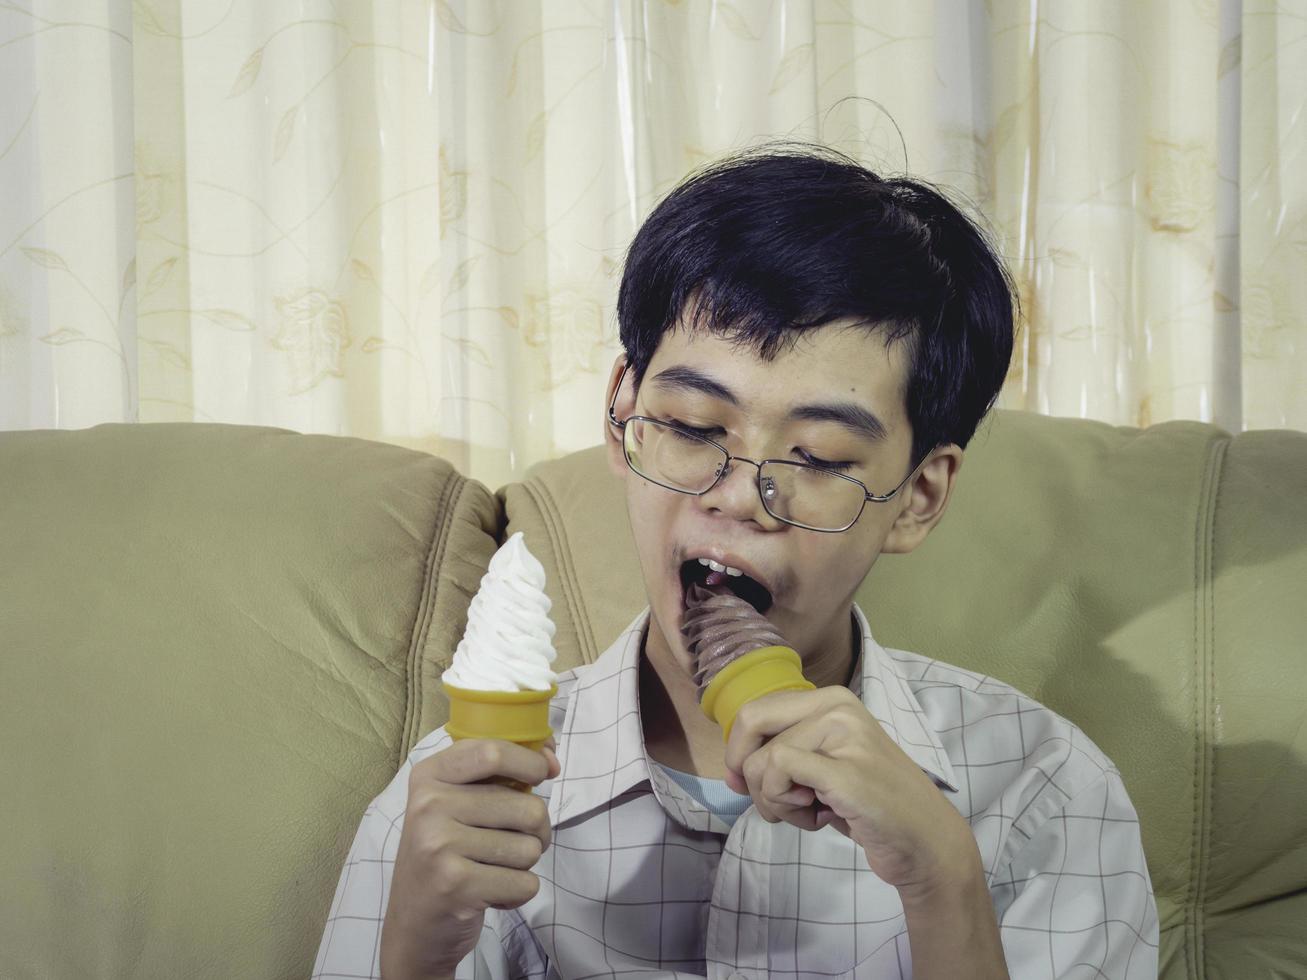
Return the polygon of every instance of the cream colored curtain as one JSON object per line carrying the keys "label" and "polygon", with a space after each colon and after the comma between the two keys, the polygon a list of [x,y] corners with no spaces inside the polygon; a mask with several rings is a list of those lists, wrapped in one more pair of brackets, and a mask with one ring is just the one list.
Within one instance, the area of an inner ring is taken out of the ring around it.
{"label": "cream colored curtain", "polygon": [[107,421],[223,421],[361,436],[437,452],[492,486],[518,477],[530,463],[598,441],[605,370],[618,350],[614,306],[624,247],[656,200],[697,164],[772,136],[822,140],[885,172],[908,170],[953,187],[988,217],[1019,280],[1025,316],[1003,405],[1134,425],[1185,417],[1233,429],[1307,425],[1307,0],[989,0],[530,2],[259,0],[0,0],[0,428],[81,427]]}

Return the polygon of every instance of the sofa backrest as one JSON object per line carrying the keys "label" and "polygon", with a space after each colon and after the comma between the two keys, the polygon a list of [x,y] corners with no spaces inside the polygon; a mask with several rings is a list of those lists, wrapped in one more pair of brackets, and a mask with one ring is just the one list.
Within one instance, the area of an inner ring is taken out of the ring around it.
{"label": "sofa backrest", "polygon": [[[1250,431],[1233,438],[1215,426],[1179,422],[1138,429],[999,410],[969,445],[952,504],[943,522],[914,555],[881,557],[858,596],[882,645],[919,652],[1006,680],[1074,721],[1119,765],[1139,814],[1161,918],[1163,978],[1298,976],[1307,962],[1307,506],[1307,433]],[[536,466],[523,482],[502,489],[510,534],[519,529],[546,566],[561,663],[591,661],[646,603],[622,494],[600,447]]]}
{"label": "sofa backrest", "polygon": [[[0,922],[0,977],[303,977],[310,971],[337,878],[360,816],[416,741],[446,718],[438,679],[463,631],[468,604],[497,542],[519,528],[547,567],[562,668],[592,659],[645,603],[620,489],[596,449],[545,464],[495,497],[439,459],[380,443],[245,426],[162,424],[0,434]],[[1000,411],[971,444],[951,512],[916,555],[881,559],[859,597],[882,644],[925,652],[1007,680],[1075,720],[1120,765],[1140,814],[1162,918],[1164,977],[1298,976],[1307,955],[1307,701],[1307,434],[1285,432],[1225,434],[1209,426],[1176,422],[1141,431]]]}
{"label": "sofa backrest", "polygon": [[467,605],[496,546],[501,514],[491,493],[434,456],[369,441],[225,424],[104,425],[89,430],[0,433],[0,918],[0,977],[57,978],[301,978],[309,975],[343,860],[367,804],[389,783],[415,740],[444,721],[438,674],[462,631]]}

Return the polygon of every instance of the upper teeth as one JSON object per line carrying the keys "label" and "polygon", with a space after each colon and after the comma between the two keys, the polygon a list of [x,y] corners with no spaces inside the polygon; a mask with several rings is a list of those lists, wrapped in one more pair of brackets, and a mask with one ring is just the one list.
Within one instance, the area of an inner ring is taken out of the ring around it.
{"label": "upper teeth", "polygon": [[697,559],[700,564],[709,567],[713,570],[719,572],[724,572],[728,575],[735,577],[741,576],[744,574],[740,569],[719,563],[708,558],[701,557]]}

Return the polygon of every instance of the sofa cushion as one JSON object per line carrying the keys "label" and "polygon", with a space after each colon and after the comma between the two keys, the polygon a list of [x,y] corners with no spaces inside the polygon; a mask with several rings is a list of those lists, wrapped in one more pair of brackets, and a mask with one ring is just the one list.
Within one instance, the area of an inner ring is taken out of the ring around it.
{"label": "sofa cushion", "polygon": [[[1214,426],[1178,421],[1141,430],[999,410],[984,424],[968,448],[953,500],[943,522],[915,554],[880,558],[857,595],[880,643],[943,659],[1011,683],[1074,721],[1118,764],[1138,810],[1161,916],[1163,976],[1203,976],[1203,957],[1240,964],[1238,930],[1203,932],[1207,912],[1235,917],[1240,899],[1275,907],[1260,920],[1268,933],[1283,936],[1286,910],[1301,922],[1307,871],[1306,839],[1307,674],[1300,669],[1307,626],[1303,588],[1307,578],[1307,435],[1285,432],[1231,436]],[[619,485],[609,472],[602,447],[536,466],[522,483],[503,488],[509,533],[521,529],[547,569],[562,665],[592,660],[646,602]],[[1261,814],[1274,851],[1241,834],[1243,815],[1262,798],[1274,805]],[[1217,500],[1227,466],[1237,475]],[[1237,968],[1211,976],[1242,976]]]}
{"label": "sofa cushion", "polygon": [[1195,703],[1201,770],[1195,782],[1202,808],[1194,816],[1197,874],[1190,885],[1205,943],[1198,953],[1207,976],[1226,978],[1307,976],[1307,432],[1257,431],[1236,436],[1225,458],[1209,541],[1211,569],[1206,588],[1194,596],[1197,636],[1207,635],[1197,668],[1205,673],[1202,700]]}
{"label": "sofa cushion", "polygon": [[302,435],[279,429],[199,424],[150,424],[0,434],[0,783],[5,796],[0,869],[5,895],[0,924],[0,975],[11,977],[288,977],[308,975],[348,844],[369,801],[388,783],[413,744],[445,717],[436,679],[464,627],[466,606],[493,551],[500,513],[490,492],[430,455],[358,439]]}

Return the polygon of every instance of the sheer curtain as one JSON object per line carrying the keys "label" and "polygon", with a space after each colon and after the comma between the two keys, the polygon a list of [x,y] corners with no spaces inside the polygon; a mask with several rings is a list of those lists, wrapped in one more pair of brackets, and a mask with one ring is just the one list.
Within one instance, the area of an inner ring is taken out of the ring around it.
{"label": "sheer curtain", "polygon": [[518,477],[530,463],[598,441],[606,370],[617,350],[614,302],[624,248],[653,203],[693,167],[771,136],[822,140],[885,172],[910,171],[949,186],[988,220],[1018,279],[1025,316],[1002,405],[1134,425],[1187,417],[1238,429],[1307,425],[1307,0],[1063,0],[898,2],[642,0],[520,2],[268,0],[3,0],[0,12],[0,428],[81,427],[107,421],[223,421],[361,436],[437,452],[492,486]]}

